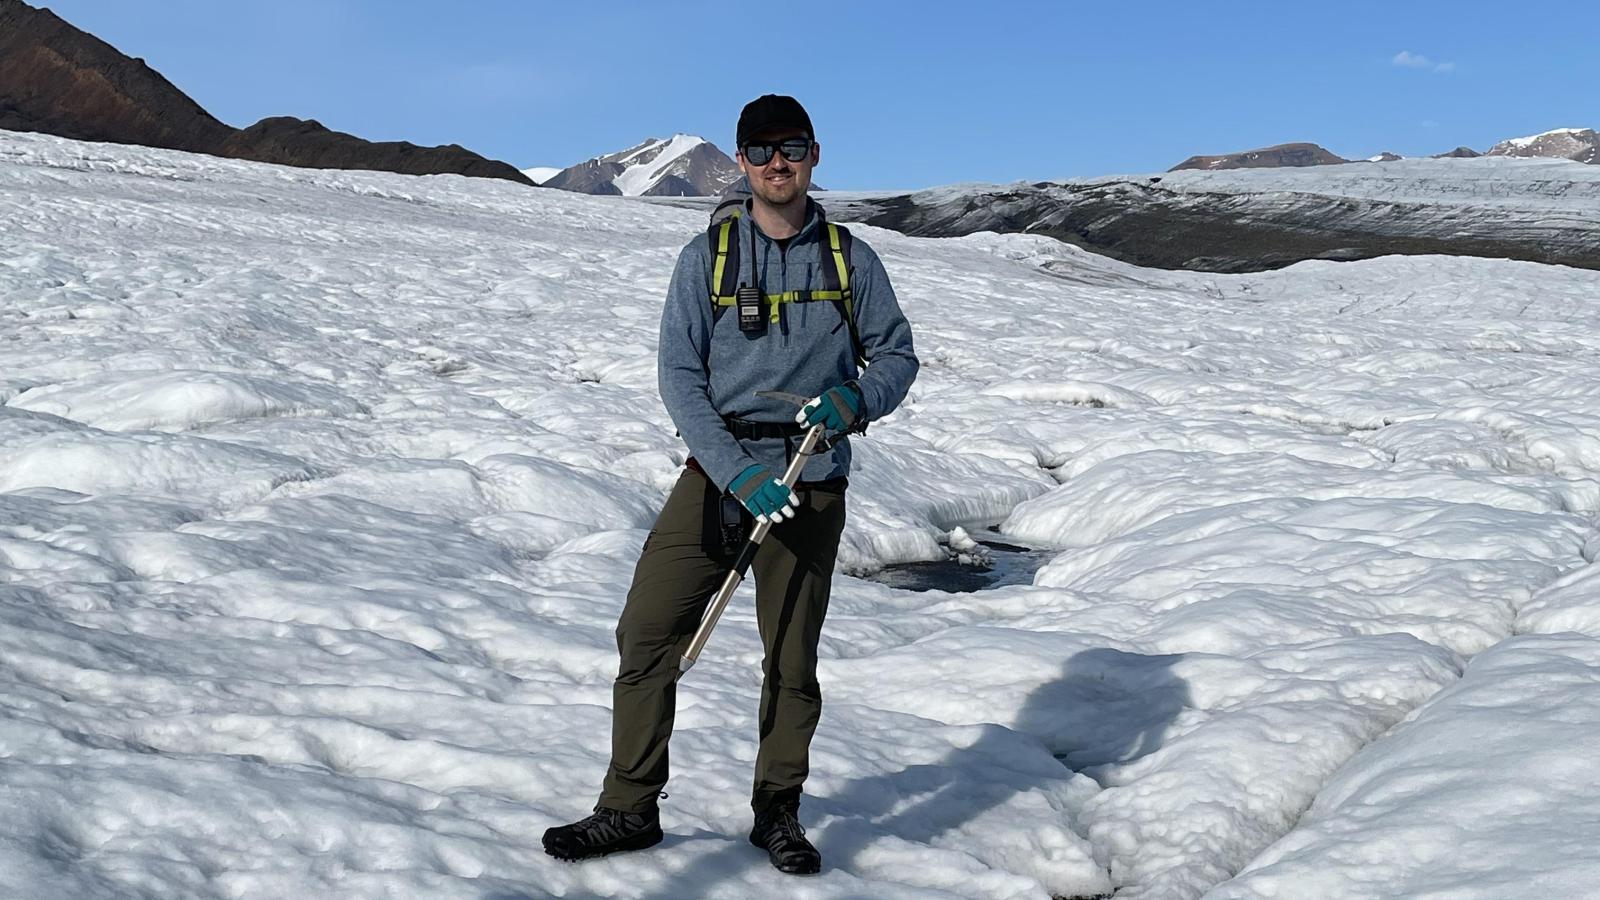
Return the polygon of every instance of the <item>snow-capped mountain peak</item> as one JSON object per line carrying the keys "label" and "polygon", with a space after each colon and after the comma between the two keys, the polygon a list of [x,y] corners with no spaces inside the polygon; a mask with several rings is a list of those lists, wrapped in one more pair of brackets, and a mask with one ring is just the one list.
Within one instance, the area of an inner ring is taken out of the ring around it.
{"label": "snow-capped mountain peak", "polygon": [[732,159],[710,142],[699,136],[679,133],[669,138],[652,138],[620,152],[595,158],[564,170],[544,182],[547,186],[594,194],[618,194],[626,196],[700,196],[716,194],[739,177],[738,170]]}
{"label": "snow-capped mountain peak", "polygon": [[1527,148],[1535,145],[1543,139],[1561,136],[1573,136],[1580,135],[1587,131],[1592,133],[1592,129],[1570,128],[1558,128],[1534,135],[1509,139],[1501,143],[1514,148]]}
{"label": "snow-capped mountain peak", "polygon": [[1600,134],[1591,128],[1560,128],[1538,134],[1506,140],[1495,145],[1485,154],[1491,156],[1541,157],[1572,159],[1586,163],[1600,163]]}
{"label": "snow-capped mountain peak", "polygon": [[614,182],[625,196],[642,196],[668,174],[686,175],[693,161],[684,159],[699,147],[706,146],[716,150],[702,137],[679,133],[666,140],[653,139],[625,153],[618,163],[626,169]]}
{"label": "snow-capped mountain peak", "polygon": [[621,163],[627,165],[641,165],[659,161],[666,163],[691,150],[695,147],[709,142],[699,136],[682,133],[678,133],[667,139],[652,138],[637,146],[610,157]]}

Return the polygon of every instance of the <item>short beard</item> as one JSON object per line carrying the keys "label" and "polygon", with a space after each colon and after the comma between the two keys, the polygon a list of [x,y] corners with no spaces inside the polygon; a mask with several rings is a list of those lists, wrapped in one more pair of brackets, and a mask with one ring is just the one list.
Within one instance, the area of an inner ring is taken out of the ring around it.
{"label": "short beard", "polygon": [[787,207],[802,199],[805,195],[797,180],[792,180],[786,191],[787,195],[781,200],[773,196],[771,188],[756,180],[752,180],[751,187],[753,194],[769,206],[780,208]]}

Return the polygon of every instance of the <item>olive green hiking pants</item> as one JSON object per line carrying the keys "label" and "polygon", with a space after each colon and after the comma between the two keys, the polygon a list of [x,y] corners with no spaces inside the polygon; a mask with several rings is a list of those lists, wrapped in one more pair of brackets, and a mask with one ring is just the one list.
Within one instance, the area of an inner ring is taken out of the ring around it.
{"label": "olive green hiking pants", "polygon": [[[676,681],[680,660],[701,621],[704,610],[732,567],[734,556],[722,550],[720,493],[706,475],[687,468],[677,481],[644,546],[616,631],[621,663],[614,687],[612,756],[599,804],[636,813],[653,807],[668,777],[668,744],[674,722]],[[801,502],[796,515],[771,529],[754,559],[758,624],[765,651],[752,805],[759,812],[776,803],[797,799],[808,772],[808,749],[821,713],[821,695],[816,675],[818,642],[830,595],[832,573],[846,512],[844,479],[796,487]],[[714,640],[706,652],[716,653]]]}

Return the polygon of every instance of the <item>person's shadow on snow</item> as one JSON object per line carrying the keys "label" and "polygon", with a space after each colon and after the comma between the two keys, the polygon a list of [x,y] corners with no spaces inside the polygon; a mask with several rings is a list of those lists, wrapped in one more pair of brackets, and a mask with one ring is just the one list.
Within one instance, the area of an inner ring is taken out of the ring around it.
{"label": "person's shadow on snow", "polygon": [[[1067,660],[1059,677],[1032,692],[1010,724],[992,726],[975,742],[932,765],[912,765],[898,772],[852,781],[829,797],[816,797],[814,807],[840,816],[818,839],[819,849],[837,865],[849,867],[874,840],[884,837],[930,845],[976,818],[1062,773],[1043,774],[1007,764],[1015,744],[1011,731],[1039,737],[1065,770],[1081,773],[1103,784],[1105,767],[1136,761],[1162,748],[1166,733],[1192,701],[1187,684],[1172,669],[1178,655],[1149,656],[1106,647],[1080,651]],[[971,777],[974,769],[985,773],[982,779]]]}
{"label": "person's shadow on snow", "polygon": [[[1040,738],[1064,768],[1101,781],[1105,767],[1133,762],[1162,748],[1166,733],[1192,701],[1186,682],[1171,670],[1178,655],[1149,656],[1104,647],[1074,653],[1065,663],[1060,677],[1035,689],[1010,724],[986,726],[980,739],[934,763],[909,765],[899,771],[852,780],[823,794],[806,796],[801,819],[815,821],[820,815],[832,815],[827,827],[809,830],[823,857],[823,876],[833,869],[850,868],[874,842],[887,838],[923,844],[937,844],[941,838],[1018,795],[1039,787],[1062,772],[1006,764],[1014,752],[1016,731]],[[746,864],[766,865],[763,852],[749,845],[742,834],[724,836],[728,844],[645,889],[641,896],[655,900],[675,900],[709,895],[727,873],[742,870]],[[668,845],[691,838],[668,834]]]}

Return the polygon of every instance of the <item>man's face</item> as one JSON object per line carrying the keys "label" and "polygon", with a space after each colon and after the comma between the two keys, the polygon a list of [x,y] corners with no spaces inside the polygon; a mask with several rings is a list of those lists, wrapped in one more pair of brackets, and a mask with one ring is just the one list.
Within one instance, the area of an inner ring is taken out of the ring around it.
{"label": "man's face", "polygon": [[[803,200],[811,184],[811,173],[820,159],[820,145],[812,143],[809,153],[799,162],[790,161],[780,152],[774,152],[771,159],[763,165],[754,165],[746,157],[741,147],[738,153],[738,163],[749,182],[755,196],[770,206],[781,207]],[[759,132],[750,139],[752,143],[779,143],[787,139],[806,138],[806,133],[799,129],[777,129]]]}

